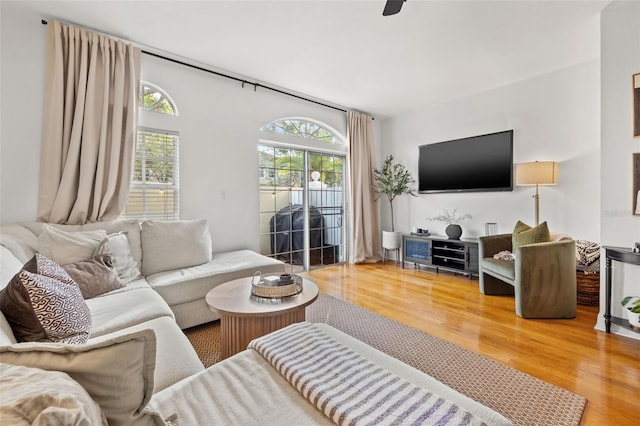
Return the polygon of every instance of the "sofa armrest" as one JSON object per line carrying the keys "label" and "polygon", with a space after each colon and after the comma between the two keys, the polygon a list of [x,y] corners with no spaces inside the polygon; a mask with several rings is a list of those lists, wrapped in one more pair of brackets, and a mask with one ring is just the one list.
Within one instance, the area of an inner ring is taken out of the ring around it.
{"label": "sofa armrest", "polygon": [[479,238],[479,258],[482,259],[486,257],[491,257],[501,251],[507,250],[511,251],[512,245],[512,234],[511,233],[507,234],[501,234],[489,236],[484,236]]}
{"label": "sofa armrest", "polygon": [[515,273],[516,311],[518,315],[524,318],[574,318],[576,314],[576,278],[575,255],[575,240],[563,240],[562,241],[531,244],[518,247],[515,254],[516,258]]}

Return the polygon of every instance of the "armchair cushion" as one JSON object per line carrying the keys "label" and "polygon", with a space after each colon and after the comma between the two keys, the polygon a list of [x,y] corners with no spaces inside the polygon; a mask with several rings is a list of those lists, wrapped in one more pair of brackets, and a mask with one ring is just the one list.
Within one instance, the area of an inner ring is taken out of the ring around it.
{"label": "armchair cushion", "polygon": [[511,281],[515,280],[515,261],[490,258],[485,258],[481,260],[482,266],[483,271],[488,272],[501,277],[510,279]]}
{"label": "armchair cushion", "polygon": [[523,245],[547,242],[550,242],[550,235],[547,223],[546,221],[532,228],[528,225],[520,221],[518,221],[514,229],[512,236],[512,250],[515,254],[517,248]]}

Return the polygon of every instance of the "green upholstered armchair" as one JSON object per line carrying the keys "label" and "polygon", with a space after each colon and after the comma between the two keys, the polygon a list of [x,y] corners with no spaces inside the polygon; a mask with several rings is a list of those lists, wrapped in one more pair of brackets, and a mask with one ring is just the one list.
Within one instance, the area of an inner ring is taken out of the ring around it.
{"label": "green upholstered armchair", "polygon": [[516,314],[523,318],[574,318],[576,314],[576,256],[575,241],[569,239],[559,241],[522,245],[515,250],[515,261],[494,259],[493,256],[501,251],[512,249],[512,234],[479,237],[480,274],[479,279],[481,292],[486,295],[515,295]]}

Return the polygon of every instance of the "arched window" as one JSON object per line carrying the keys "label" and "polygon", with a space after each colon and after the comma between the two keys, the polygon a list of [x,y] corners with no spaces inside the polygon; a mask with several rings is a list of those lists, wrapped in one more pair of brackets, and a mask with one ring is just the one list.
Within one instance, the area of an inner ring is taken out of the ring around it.
{"label": "arched window", "polygon": [[[179,171],[178,152],[179,134],[175,120],[178,113],[177,106],[171,97],[163,90],[157,86],[147,82],[141,81],[140,96],[140,122],[150,124],[145,126],[139,125],[137,131],[136,150],[133,177],[130,193],[123,217],[127,218],[169,220],[179,219]],[[156,117],[146,117],[151,113]]]}
{"label": "arched window", "polygon": [[140,88],[140,96],[139,105],[143,110],[157,112],[170,115],[178,115],[177,106],[171,97],[162,89],[152,83],[141,81]]}
{"label": "arched window", "polygon": [[319,123],[308,120],[310,119],[294,118],[284,118],[265,125],[259,130],[280,134],[296,136],[308,139],[312,139],[335,144],[344,144],[345,142],[337,136],[335,131]]}

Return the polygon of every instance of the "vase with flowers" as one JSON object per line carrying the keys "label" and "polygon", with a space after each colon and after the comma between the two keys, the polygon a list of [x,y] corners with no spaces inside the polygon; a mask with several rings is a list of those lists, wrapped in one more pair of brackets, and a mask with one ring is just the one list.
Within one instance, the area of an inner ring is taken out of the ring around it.
{"label": "vase with flowers", "polygon": [[459,223],[464,220],[473,218],[470,214],[463,214],[459,215],[456,208],[451,211],[444,209],[442,213],[438,215],[426,218],[430,221],[437,221],[447,223],[447,227],[445,228],[445,232],[450,239],[455,240],[459,240],[462,234],[462,228]]}

